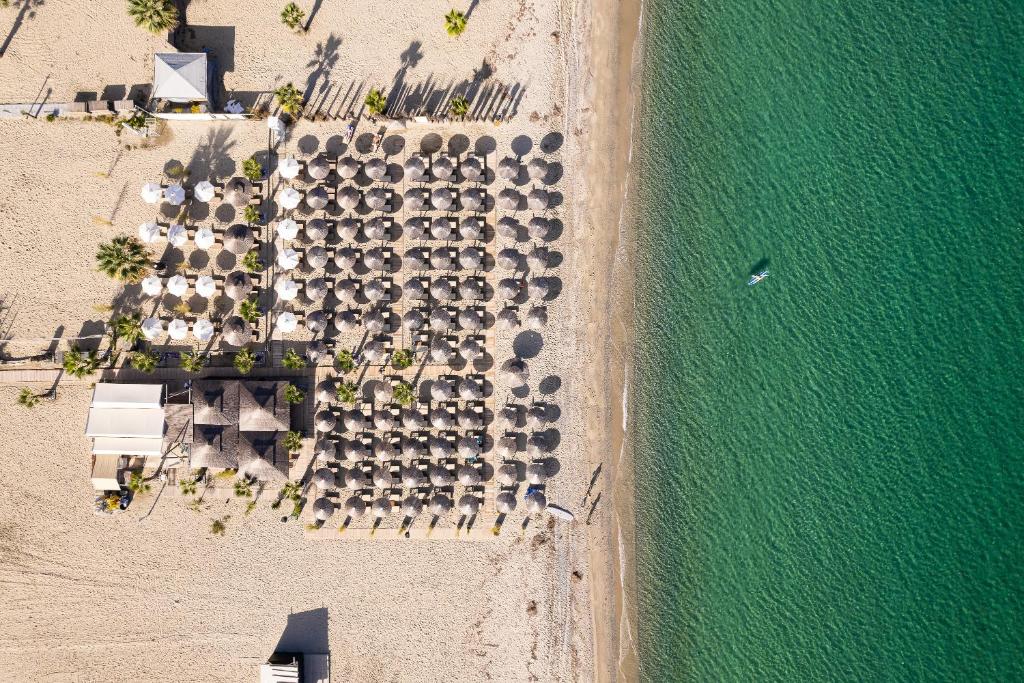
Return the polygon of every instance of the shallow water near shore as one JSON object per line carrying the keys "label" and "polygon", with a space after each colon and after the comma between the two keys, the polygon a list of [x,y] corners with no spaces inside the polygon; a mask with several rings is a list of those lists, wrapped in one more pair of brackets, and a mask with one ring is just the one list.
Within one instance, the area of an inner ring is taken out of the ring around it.
{"label": "shallow water near shore", "polygon": [[[968,4],[921,2],[648,2],[645,12],[645,74],[634,169],[638,185],[637,344],[630,410],[637,476],[637,575],[640,603],[640,661],[643,680],[1024,680],[1024,567],[1020,541],[1024,527],[1024,288],[1019,268],[1024,250],[1024,106],[1024,4],[989,0]],[[755,288],[745,285],[751,272],[765,268],[771,275]]]}

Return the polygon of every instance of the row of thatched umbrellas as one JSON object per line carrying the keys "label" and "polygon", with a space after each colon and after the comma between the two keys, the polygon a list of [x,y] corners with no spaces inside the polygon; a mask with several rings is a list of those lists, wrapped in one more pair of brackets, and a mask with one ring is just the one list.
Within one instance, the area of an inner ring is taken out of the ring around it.
{"label": "row of thatched umbrellas", "polygon": [[[444,217],[431,218],[421,216],[408,219],[402,227],[405,238],[420,241],[430,239],[450,241],[461,238],[468,240],[484,240],[486,233],[486,224],[483,218],[472,216],[455,219]],[[356,241],[361,230],[366,240],[379,241],[394,241],[395,237],[389,232],[390,219],[377,216],[364,221],[351,217],[344,217],[334,222],[334,231],[341,240]],[[307,240],[311,242],[325,241],[330,233],[331,225],[323,218],[313,218],[306,221],[301,228]],[[527,223],[526,228],[531,239],[544,240],[551,234],[552,226],[549,220],[540,216],[533,216]],[[297,240],[300,230],[300,224],[292,218],[285,218],[276,223],[276,234],[283,240]],[[517,240],[521,224],[511,217],[502,217],[496,224],[496,232],[503,237]],[[159,227],[155,223],[146,230],[157,232],[155,239],[159,236]]]}
{"label": "row of thatched umbrellas", "polygon": [[[402,501],[399,507],[401,514],[408,518],[414,518],[423,512],[425,502],[431,514],[435,516],[445,515],[453,509],[453,499],[444,492],[436,492],[428,498],[413,494],[407,495]],[[320,522],[325,522],[332,517],[336,509],[336,503],[326,495],[314,500],[313,507],[314,518]],[[345,515],[350,519],[359,519],[367,513],[367,503],[361,495],[350,495],[343,505]],[[469,518],[479,513],[481,503],[480,497],[472,493],[466,493],[459,498],[458,507],[459,513]],[[381,520],[391,515],[397,505],[388,497],[377,497],[370,506],[371,515],[376,519]],[[513,491],[500,491],[495,498],[495,508],[501,514],[508,514],[516,509],[517,500]],[[525,496],[527,510],[531,513],[539,513],[546,508],[547,502],[543,492],[534,489]]]}

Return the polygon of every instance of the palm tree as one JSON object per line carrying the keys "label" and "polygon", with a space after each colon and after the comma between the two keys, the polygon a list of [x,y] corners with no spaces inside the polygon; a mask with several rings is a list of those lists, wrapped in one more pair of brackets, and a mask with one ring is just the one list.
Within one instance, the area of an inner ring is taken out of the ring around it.
{"label": "palm tree", "polygon": [[198,347],[192,351],[184,353],[181,359],[181,367],[188,372],[197,373],[201,371],[205,366],[207,362],[207,358],[205,354],[199,352]]}
{"label": "palm tree", "polygon": [[235,368],[242,374],[249,374],[255,365],[256,359],[255,355],[250,348],[244,348],[235,355],[233,363]]}
{"label": "palm tree", "polygon": [[301,483],[293,481],[288,481],[282,488],[279,496],[283,499],[296,500],[300,498],[301,494]]}
{"label": "palm tree", "polygon": [[249,273],[255,273],[260,271],[263,267],[259,252],[255,250],[253,250],[246,253],[241,262],[242,267]]}
{"label": "palm tree", "polygon": [[365,103],[371,115],[376,116],[383,115],[387,108],[388,102],[382,91],[376,88],[372,88],[365,99]]}
{"label": "palm tree", "polygon": [[155,34],[172,29],[178,24],[178,14],[172,0],[128,0],[128,12],[137,25]]}
{"label": "palm tree", "polygon": [[234,495],[238,497],[251,497],[252,493],[251,484],[248,480],[243,478],[244,479],[237,479],[234,483]]}
{"label": "palm tree", "polygon": [[288,83],[275,90],[275,96],[278,104],[284,112],[293,116],[297,116],[301,112],[303,105],[303,93],[294,87],[292,83]]}
{"label": "palm tree", "polygon": [[138,351],[131,354],[130,359],[130,363],[131,367],[145,373],[151,373],[155,371],[157,362],[159,357],[156,353],[145,351]]}
{"label": "palm tree", "polygon": [[137,238],[131,236],[123,235],[114,238],[108,243],[101,244],[96,255],[98,266],[100,271],[111,277],[125,282],[136,283],[146,275],[148,262],[151,258],[151,254]]}
{"label": "palm tree", "polygon": [[469,101],[463,96],[459,95],[452,98],[450,105],[452,114],[458,117],[463,117],[468,113],[469,105]]}
{"label": "palm tree", "polygon": [[262,314],[258,302],[254,299],[248,299],[242,302],[239,311],[241,317],[251,323],[254,323],[258,321]]}
{"label": "palm tree", "polygon": [[261,180],[263,176],[263,169],[261,163],[254,158],[248,158],[243,163],[243,174],[249,181],[256,182]]}
{"label": "palm tree", "polygon": [[261,218],[259,209],[255,206],[250,205],[245,207],[243,214],[243,218],[245,222],[251,225],[259,222]]}
{"label": "palm tree", "polygon": [[412,404],[415,399],[415,396],[411,385],[405,382],[400,382],[394,387],[393,396],[395,402],[404,407]]}
{"label": "palm tree", "polygon": [[293,29],[299,28],[306,13],[293,2],[289,2],[282,11],[281,16],[282,21],[288,28]]}
{"label": "palm tree", "polygon": [[302,437],[299,432],[289,431],[283,439],[282,444],[288,453],[293,453],[297,452],[301,449],[302,441]]}
{"label": "palm tree", "polygon": [[137,472],[133,472],[130,476],[129,481],[127,485],[130,490],[135,493],[142,493],[150,490],[150,484],[144,480],[141,474]]}
{"label": "palm tree", "polygon": [[17,400],[17,403],[27,408],[34,408],[39,402],[39,397],[30,389],[26,387],[20,390]]}
{"label": "palm tree", "polygon": [[445,16],[445,28],[449,36],[456,37],[462,34],[465,30],[467,21],[466,16],[463,12],[453,9]]}
{"label": "palm tree", "polygon": [[284,354],[282,358],[282,366],[288,369],[297,370],[306,367],[306,362],[293,348],[289,348]]}
{"label": "palm tree", "polygon": [[351,382],[342,382],[337,389],[338,400],[345,404],[352,405],[356,399],[357,387],[355,383]]}
{"label": "palm tree", "polygon": [[122,315],[115,319],[113,323],[113,330],[115,341],[118,339],[123,339],[129,343],[129,346],[133,345],[142,335],[141,322],[141,315],[137,312],[129,315]]}
{"label": "palm tree", "polygon": [[224,521],[228,518],[226,517],[223,519],[225,520],[217,519],[212,521],[210,529],[212,534],[217,535],[223,536],[225,534],[226,526]]}
{"label": "palm tree", "polygon": [[339,369],[344,373],[351,372],[355,367],[354,359],[352,354],[348,349],[344,349],[339,351],[336,357],[335,361]]}
{"label": "palm tree", "polygon": [[392,356],[392,362],[395,368],[400,369],[405,369],[411,366],[413,362],[411,353],[407,350],[401,349],[394,352]]}
{"label": "palm tree", "polygon": [[179,482],[179,486],[180,490],[183,495],[195,495],[197,490],[197,481],[193,478],[188,479],[184,479]]}
{"label": "palm tree", "polygon": [[291,404],[300,404],[304,399],[304,392],[293,384],[288,384],[284,391],[284,397],[286,401]]}
{"label": "palm tree", "polygon": [[64,370],[76,378],[81,378],[94,372],[98,369],[99,363],[97,352],[93,350],[83,354],[83,352],[76,347],[72,347],[69,351],[65,353],[63,363]]}

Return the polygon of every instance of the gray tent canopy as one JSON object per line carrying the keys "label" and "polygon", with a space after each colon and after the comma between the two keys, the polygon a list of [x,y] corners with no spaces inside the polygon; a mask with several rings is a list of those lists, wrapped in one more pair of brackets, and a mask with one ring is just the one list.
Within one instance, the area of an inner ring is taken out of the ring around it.
{"label": "gray tent canopy", "polygon": [[153,97],[176,102],[206,101],[208,97],[207,90],[207,55],[203,53],[157,53],[154,60],[154,76]]}

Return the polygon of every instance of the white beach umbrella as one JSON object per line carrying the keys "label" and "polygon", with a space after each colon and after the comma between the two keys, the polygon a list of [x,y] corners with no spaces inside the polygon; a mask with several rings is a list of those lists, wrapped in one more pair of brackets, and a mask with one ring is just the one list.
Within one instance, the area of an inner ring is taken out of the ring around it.
{"label": "white beach umbrella", "polygon": [[162,290],[163,286],[160,277],[152,275],[144,279],[141,283],[143,293],[149,296],[157,296]]}
{"label": "white beach umbrella", "polygon": [[152,340],[163,334],[164,330],[162,321],[158,318],[149,317],[142,322],[141,329],[143,334],[147,340]]}
{"label": "white beach umbrella", "polygon": [[213,336],[215,331],[214,326],[208,319],[198,319],[193,325],[192,335],[198,340],[204,342],[209,341]]}
{"label": "white beach umbrella", "polygon": [[286,128],[284,123],[279,116],[270,116],[267,120],[267,128],[279,139],[283,139],[286,132]]}
{"label": "white beach umbrella", "polygon": [[175,183],[164,189],[163,195],[166,202],[173,206],[179,206],[184,202],[186,194],[184,188],[179,184]]}
{"label": "white beach umbrella", "polygon": [[294,313],[290,311],[284,311],[277,317],[277,328],[283,333],[289,333],[295,331],[298,325],[298,320]]}
{"label": "white beach umbrella", "polygon": [[145,243],[154,243],[160,239],[160,227],[154,222],[147,222],[140,225],[138,229],[139,238]]}
{"label": "white beach umbrella", "polygon": [[176,318],[169,323],[167,330],[169,336],[175,340],[182,340],[186,338],[188,334],[188,325],[184,320]]}
{"label": "white beach umbrella", "polygon": [[163,195],[162,187],[156,183],[145,183],[142,187],[140,194],[144,202],[151,204],[159,202]]}
{"label": "white beach umbrella", "polygon": [[216,295],[217,290],[216,283],[213,277],[209,275],[205,275],[198,278],[195,287],[196,293],[200,296],[207,299],[211,298]]}
{"label": "white beach umbrella", "polygon": [[302,199],[302,194],[293,188],[289,187],[281,191],[278,196],[278,202],[282,208],[289,210],[294,209],[298,206]]}
{"label": "white beach umbrella", "polygon": [[281,239],[287,239],[289,240],[297,238],[299,227],[297,222],[289,218],[281,220],[277,225],[276,232]]}
{"label": "white beach umbrella", "polygon": [[197,201],[204,202],[208,202],[215,198],[216,188],[211,182],[205,180],[196,184],[193,191],[193,195]]}
{"label": "white beach umbrella", "polygon": [[175,296],[181,297],[185,295],[189,288],[188,282],[185,277],[179,275],[175,275],[168,280],[167,287],[168,292]]}
{"label": "white beach umbrella", "polygon": [[169,229],[167,239],[172,246],[180,248],[186,244],[188,240],[187,231],[184,225],[178,224],[173,224]]}
{"label": "white beach umbrella", "polygon": [[300,258],[297,252],[293,249],[289,248],[285,248],[278,253],[277,262],[280,267],[285,270],[290,270],[298,266]]}
{"label": "white beach umbrella", "polygon": [[285,277],[281,277],[276,281],[274,288],[280,298],[285,301],[295,300],[299,292],[299,285],[292,279]]}
{"label": "white beach umbrella", "polygon": [[286,156],[288,157],[281,158],[278,163],[278,171],[283,178],[288,179],[293,179],[299,174],[301,167],[300,163],[292,156]]}
{"label": "white beach umbrella", "polygon": [[207,227],[198,229],[194,240],[196,247],[204,251],[213,246],[216,240],[213,230]]}

